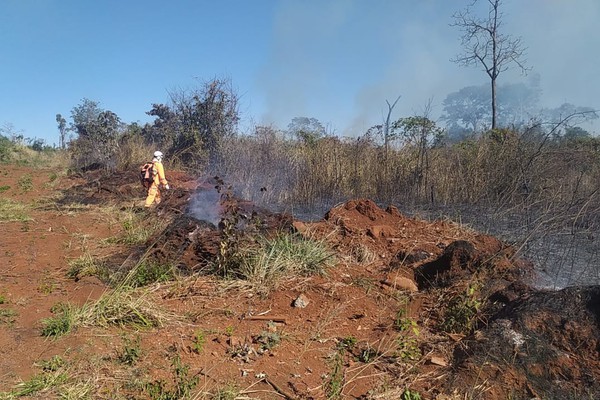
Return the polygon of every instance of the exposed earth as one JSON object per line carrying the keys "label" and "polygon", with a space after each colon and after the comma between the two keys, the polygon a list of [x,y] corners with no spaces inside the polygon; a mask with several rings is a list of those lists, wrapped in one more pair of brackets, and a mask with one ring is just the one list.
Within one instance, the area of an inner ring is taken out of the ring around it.
{"label": "exposed earth", "polygon": [[[232,391],[240,398],[277,399],[359,398],[364,399],[600,399],[600,286],[576,287],[554,292],[535,290],[527,284],[532,266],[504,242],[448,220],[429,221],[405,217],[393,206],[382,208],[367,199],[354,199],[329,210],[321,221],[299,221],[291,215],[274,213],[224,193],[225,184],[217,178],[201,179],[175,171],[166,171],[173,189],[164,195],[162,203],[149,211],[141,207],[145,194],[134,173],[107,174],[100,170],[57,177],[55,171],[10,165],[0,165],[0,200],[25,205],[28,218],[0,218],[0,399],[18,397],[20,385],[48,373],[47,362],[59,355],[67,370],[64,381],[30,394],[34,398],[164,399],[151,390],[164,384],[163,394],[186,379],[197,379],[188,398],[225,398]],[[335,252],[335,264],[323,275],[289,276],[270,289],[259,291],[241,281],[220,278],[208,273],[225,240],[222,218],[233,211],[237,228],[262,236],[284,231],[323,241]],[[42,337],[43,320],[57,315],[56,304],[91,305],[116,289],[108,280],[94,274],[69,274],[71,262],[87,255],[124,274],[143,258],[175,265],[179,273],[176,280],[155,283],[136,289],[134,295],[163,311],[158,326],[144,329],[108,323],[79,326],[62,336]],[[141,244],[129,244],[114,240],[128,228],[118,217],[125,211],[158,226],[157,233]],[[140,349],[135,359],[124,357],[125,349]],[[176,364],[188,367],[175,372]]]}

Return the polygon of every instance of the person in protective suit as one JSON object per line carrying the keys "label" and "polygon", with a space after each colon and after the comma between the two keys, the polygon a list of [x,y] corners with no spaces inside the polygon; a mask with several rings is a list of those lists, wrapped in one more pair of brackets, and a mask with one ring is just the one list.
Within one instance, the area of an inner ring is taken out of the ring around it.
{"label": "person in protective suit", "polygon": [[164,167],[162,163],[163,153],[160,151],[155,151],[153,155],[152,164],[153,162],[153,179],[151,184],[148,190],[148,194],[144,206],[147,207],[151,207],[153,203],[159,204],[161,201],[161,197],[159,187],[161,185],[167,190],[171,189],[170,188],[164,172]]}

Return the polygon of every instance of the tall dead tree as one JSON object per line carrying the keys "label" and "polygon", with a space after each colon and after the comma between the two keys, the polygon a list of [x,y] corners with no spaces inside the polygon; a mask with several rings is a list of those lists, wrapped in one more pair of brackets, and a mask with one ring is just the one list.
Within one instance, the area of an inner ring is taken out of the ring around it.
{"label": "tall dead tree", "polygon": [[496,128],[497,118],[496,91],[496,84],[498,76],[509,68],[510,64],[516,64],[523,72],[527,71],[524,60],[525,50],[519,37],[515,38],[505,34],[501,33],[503,15],[500,11],[502,0],[486,0],[489,5],[487,18],[478,18],[473,13],[473,8],[479,1],[475,0],[464,10],[456,13],[452,16],[454,20],[453,26],[457,26],[463,33],[460,41],[465,52],[450,60],[464,66],[481,65],[491,81],[492,130]]}
{"label": "tall dead tree", "polygon": [[390,131],[390,125],[391,115],[394,108],[401,97],[400,94],[392,104],[386,99],[386,103],[388,108],[387,116],[383,128],[383,136],[384,142],[385,160],[387,166],[389,148],[389,143],[392,138]]}

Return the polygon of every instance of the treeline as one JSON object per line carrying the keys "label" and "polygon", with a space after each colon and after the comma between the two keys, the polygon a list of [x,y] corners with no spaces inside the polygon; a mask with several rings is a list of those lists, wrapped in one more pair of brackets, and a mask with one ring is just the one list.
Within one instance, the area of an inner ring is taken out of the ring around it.
{"label": "treeline", "polygon": [[[239,114],[237,97],[228,80],[214,79],[193,90],[171,93],[167,104],[153,104],[148,114],[155,116],[154,122],[143,125],[122,123],[114,112],[101,109],[97,103],[87,99],[72,109],[70,126],[61,115],[57,115],[63,145],[74,169],[136,170],[157,148],[165,153],[168,167],[186,170],[199,177],[218,175],[243,197],[271,207],[290,210],[314,209],[321,210],[351,198],[370,198],[382,204],[395,204],[405,206],[475,205],[526,210],[560,210],[561,215],[589,217],[600,207],[600,139],[569,123],[582,118],[582,112],[574,112],[551,124],[533,123],[519,128],[472,132],[460,139],[449,137],[447,131],[426,116],[410,116],[373,127],[358,138],[344,138],[329,134],[317,119],[302,117],[294,118],[286,129],[269,126],[256,126],[252,133],[238,133]],[[0,151],[0,157],[6,161],[9,141],[4,139]]]}
{"label": "treeline", "polygon": [[286,130],[271,126],[256,126],[252,133],[238,133],[239,114],[237,97],[228,80],[215,79],[194,90],[171,93],[168,104],[153,104],[148,114],[156,117],[152,124],[122,124],[114,113],[100,109],[96,103],[86,100],[73,109],[71,130],[76,135],[67,145],[75,168],[103,167],[107,169],[134,170],[156,149],[163,150],[170,167],[184,169],[197,176],[220,175],[243,197],[262,204],[289,210],[324,209],[350,198],[366,197],[381,203],[408,206],[471,205],[528,210],[560,210],[561,215],[588,216],[600,206],[598,191],[600,187],[600,140],[571,123],[581,122],[590,112],[574,110],[553,123],[532,122],[517,128],[468,133],[459,139],[450,137],[446,130],[426,116],[410,116],[373,127],[358,138],[343,138],[331,134],[314,118],[300,117],[293,119]]}

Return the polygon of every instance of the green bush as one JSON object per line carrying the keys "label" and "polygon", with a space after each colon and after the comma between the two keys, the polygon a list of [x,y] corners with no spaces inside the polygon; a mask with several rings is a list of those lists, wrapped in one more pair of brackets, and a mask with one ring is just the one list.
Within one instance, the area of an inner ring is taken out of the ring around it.
{"label": "green bush", "polygon": [[454,297],[449,303],[444,315],[444,319],[441,325],[442,330],[449,333],[456,333],[469,334],[474,326],[478,312],[481,306],[481,302],[476,297],[476,288],[471,286],[462,294]]}

